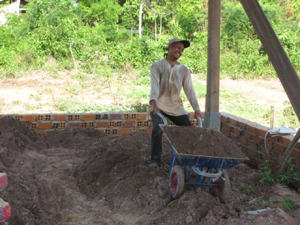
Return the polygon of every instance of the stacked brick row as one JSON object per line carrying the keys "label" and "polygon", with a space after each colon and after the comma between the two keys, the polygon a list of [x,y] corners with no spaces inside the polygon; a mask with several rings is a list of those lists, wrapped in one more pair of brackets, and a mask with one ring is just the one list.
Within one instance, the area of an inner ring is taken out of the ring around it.
{"label": "stacked brick row", "polygon": [[143,131],[150,132],[152,131],[151,126],[152,126],[151,122],[147,118],[147,113],[104,113],[102,114],[44,114],[30,115],[26,114],[22,115],[18,114],[14,115],[0,115],[0,118],[6,116],[11,116],[17,120],[21,121],[29,128],[34,130],[39,133],[44,135],[49,133],[54,130],[73,129],[94,129],[105,135],[119,135],[132,132],[139,131]]}
{"label": "stacked brick row", "polygon": [[[224,136],[234,141],[249,158],[251,163],[256,166],[260,165],[268,159],[272,164],[276,165],[286,150],[290,143],[293,138],[293,135],[270,135],[270,128],[236,117],[226,113],[221,113],[221,127],[220,131],[222,132]],[[298,171],[300,171],[300,143],[299,140],[292,152],[290,156],[294,158],[292,161],[297,167]]]}
{"label": "stacked brick row", "polygon": [[[125,133],[129,133],[139,131],[152,132],[152,123],[149,119],[147,113],[100,113],[98,114],[35,114],[37,115],[29,114],[22,114],[4,115],[0,115],[0,119],[6,116],[10,116],[19,121],[20,121],[28,127],[43,135],[49,134],[52,130],[75,129],[94,129],[105,135],[120,135]],[[194,119],[190,119],[193,125],[198,125],[198,121]],[[193,114],[189,114],[190,118],[192,118]]]}

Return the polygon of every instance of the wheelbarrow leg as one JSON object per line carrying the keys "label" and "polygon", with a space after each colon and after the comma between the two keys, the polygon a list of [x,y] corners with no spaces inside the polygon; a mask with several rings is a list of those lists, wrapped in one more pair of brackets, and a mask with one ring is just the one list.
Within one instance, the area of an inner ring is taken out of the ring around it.
{"label": "wheelbarrow leg", "polygon": [[176,156],[177,155],[173,154],[170,164],[169,175],[168,174],[169,180],[171,176],[171,172],[174,166],[176,160]]}

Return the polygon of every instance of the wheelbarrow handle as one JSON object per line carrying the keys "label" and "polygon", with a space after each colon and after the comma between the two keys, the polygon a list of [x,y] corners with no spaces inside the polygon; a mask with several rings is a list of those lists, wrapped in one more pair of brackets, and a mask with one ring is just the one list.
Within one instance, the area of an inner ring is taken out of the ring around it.
{"label": "wheelbarrow handle", "polygon": [[199,127],[203,128],[202,127],[203,124],[202,123],[202,118],[201,120],[200,116],[196,116],[197,119],[199,123]]}
{"label": "wheelbarrow handle", "polygon": [[[160,116],[163,121],[164,125],[167,125],[167,121],[165,117],[162,113],[158,112],[157,111],[157,115]],[[199,123],[199,127],[203,128],[202,127],[202,121],[200,117],[201,116],[197,116],[197,119]]]}
{"label": "wheelbarrow handle", "polygon": [[164,125],[167,125],[167,121],[164,115],[163,115],[159,112],[157,112],[157,115],[159,115],[163,121]]}

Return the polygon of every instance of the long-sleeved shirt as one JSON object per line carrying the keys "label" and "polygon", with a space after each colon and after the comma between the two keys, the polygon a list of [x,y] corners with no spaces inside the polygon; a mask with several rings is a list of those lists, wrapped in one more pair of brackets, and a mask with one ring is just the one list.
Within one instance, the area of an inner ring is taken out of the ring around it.
{"label": "long-sleeved shirt", "polygon": [[182,87],[185,94],[191,105],[194,110],[200,110],[195,91],[192,82],[191,75],[189,70],[186,66],[182,64],[176,65],[173,68],[166,59],[153,63],[150,69],[151,75],[151,85],[150,100],[156,100],[158,108],[164,112],[170,115],[177,116],[187,114],[184,108],[182,99],[180,98],[180,94]]}

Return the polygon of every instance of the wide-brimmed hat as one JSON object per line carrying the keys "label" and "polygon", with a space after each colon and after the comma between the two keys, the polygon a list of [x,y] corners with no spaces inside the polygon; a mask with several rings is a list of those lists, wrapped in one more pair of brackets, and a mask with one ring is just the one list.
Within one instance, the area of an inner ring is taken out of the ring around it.
{"label": "wide-brimmed hat", "polygon": [[169,41],[168,45],[179,42],[183,43],[184,47],[184,48],[188,48],[190,46],[190,42],[186,40],[183,40],[178,38],[174,38],[170,40]]}

